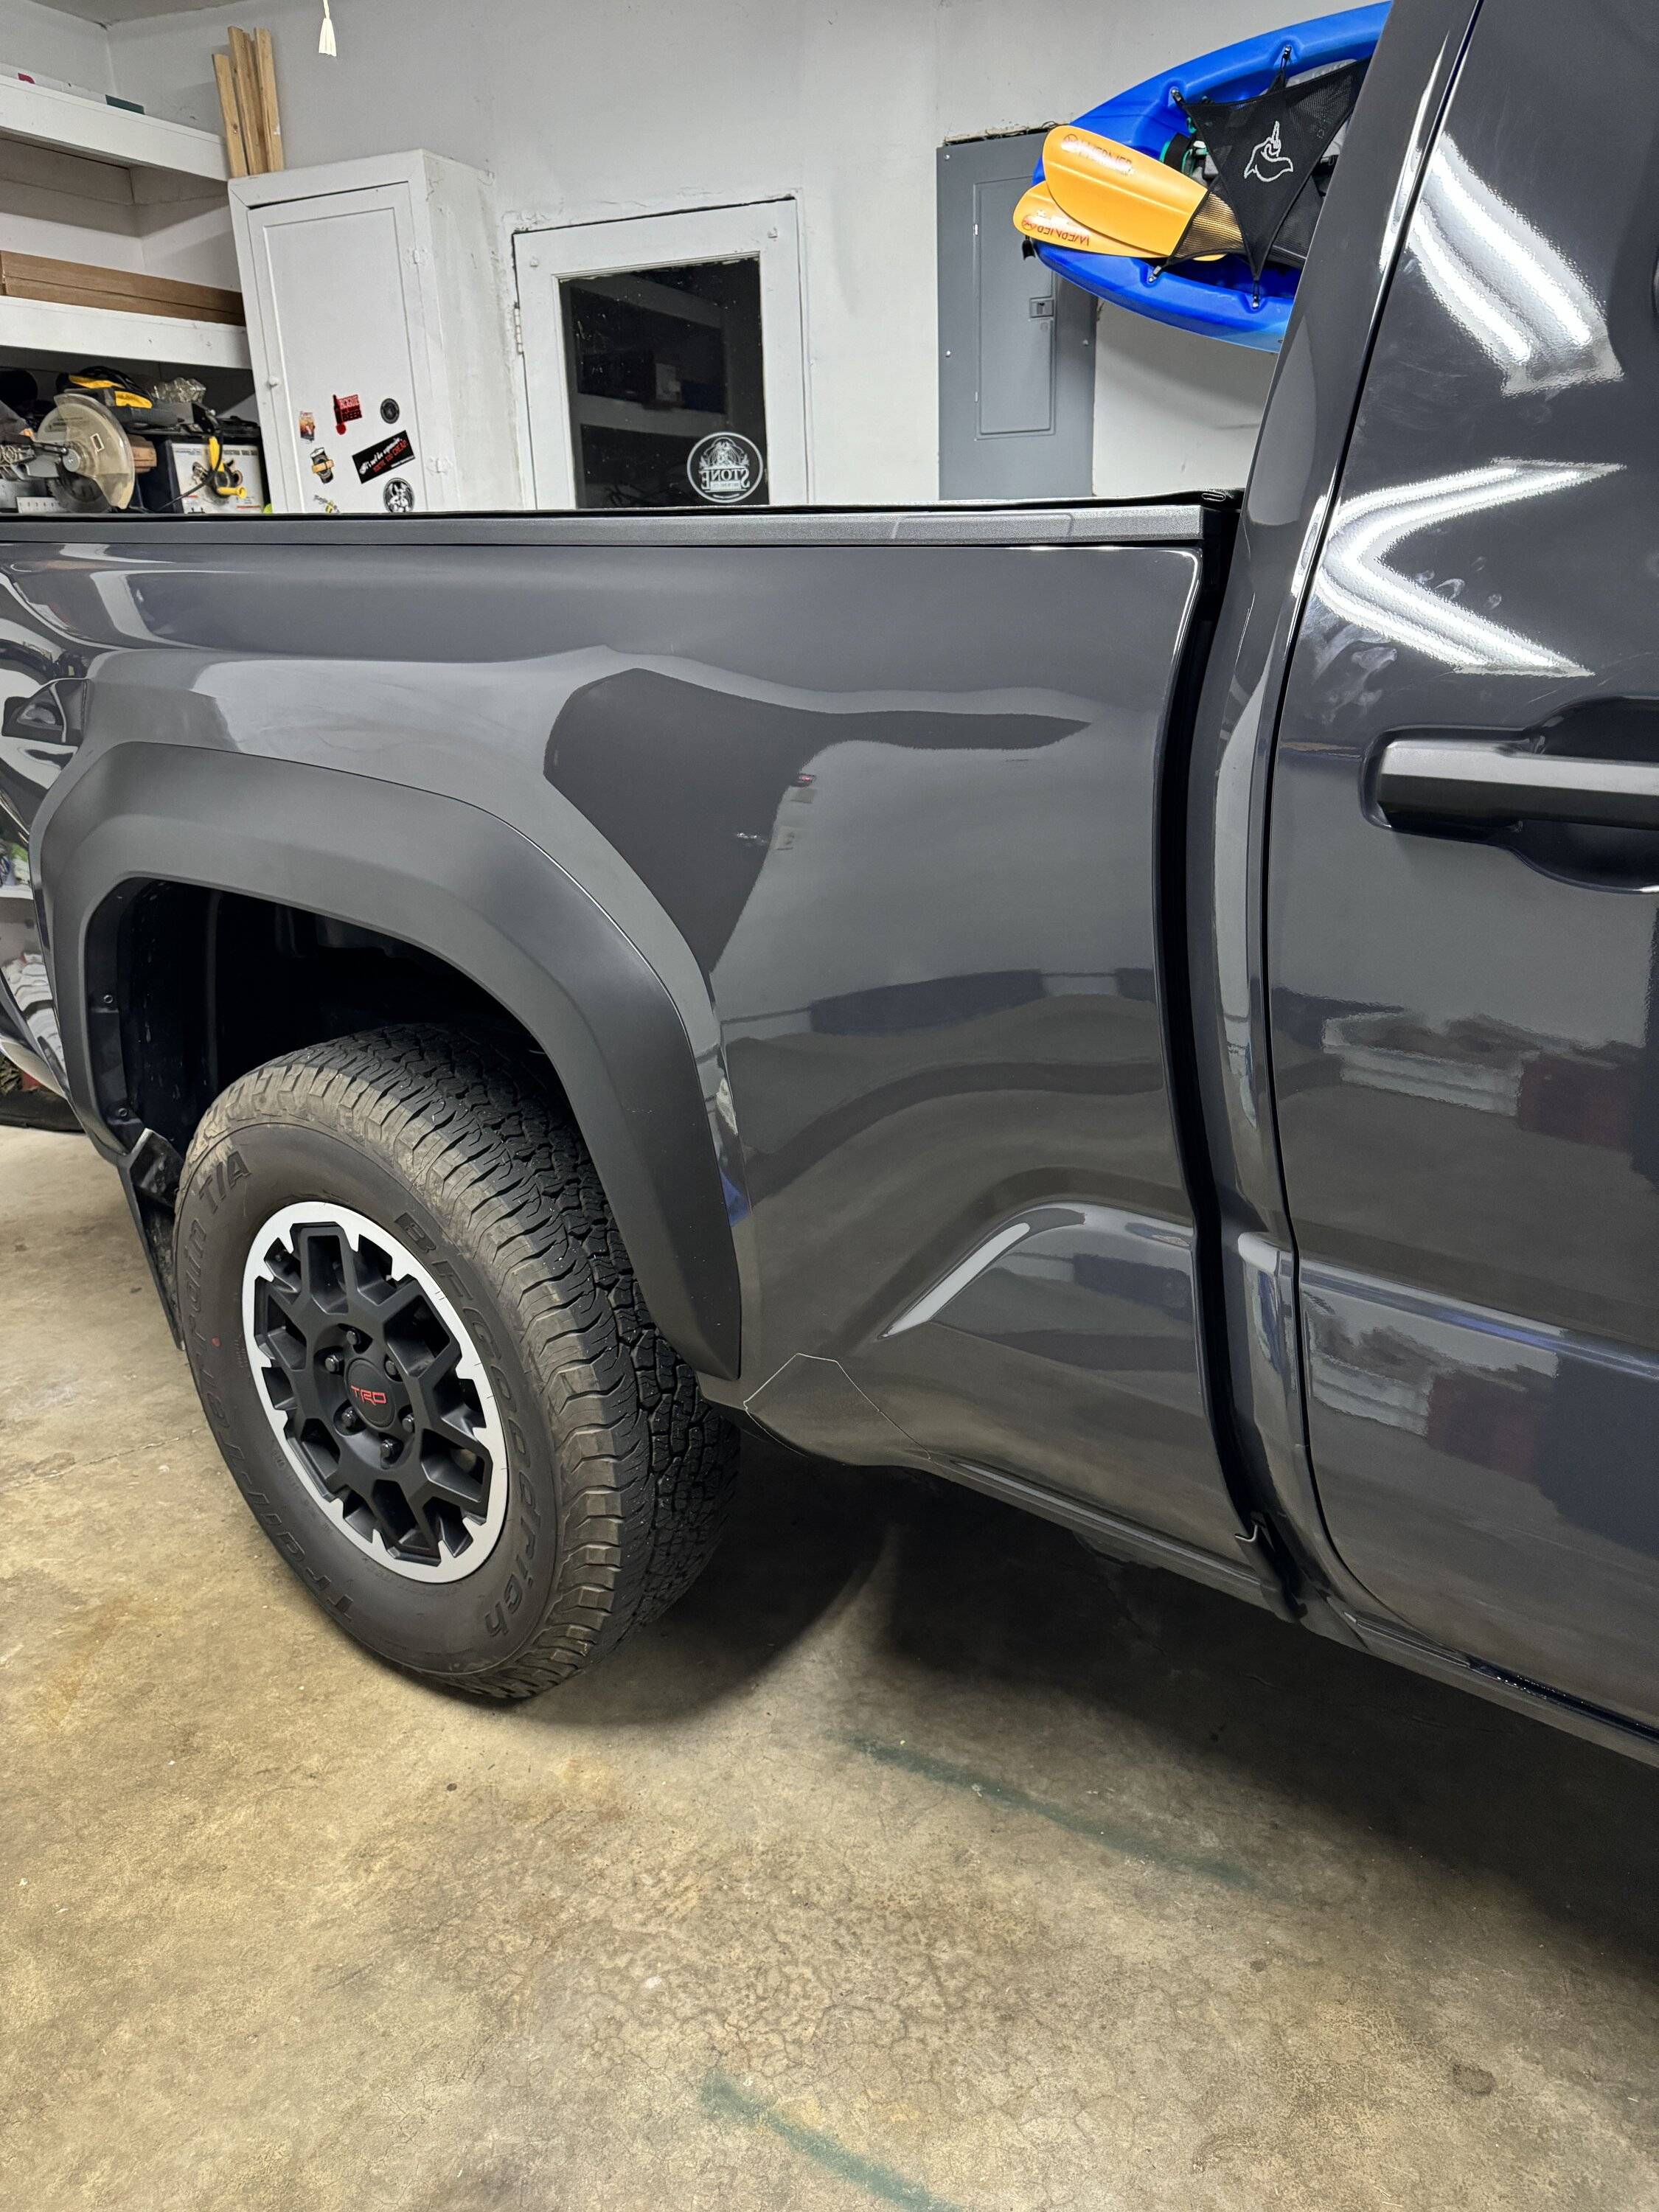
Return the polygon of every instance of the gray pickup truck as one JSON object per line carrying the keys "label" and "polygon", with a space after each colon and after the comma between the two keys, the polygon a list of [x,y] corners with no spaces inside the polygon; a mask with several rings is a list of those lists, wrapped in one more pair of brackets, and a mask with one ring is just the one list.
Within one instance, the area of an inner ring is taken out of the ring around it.
{"label": "gray pickup truck", "polygon": [[1318,1631],[1647,1756],[1659,1753],[1659,44],[1648,0],[1396,0],[1324,208],[1244,494],[1119,506],[295,521],[8,520],[0,537],[0,795],[31,849],[45,992],[0,1014],[13,1056],[58,1086],[119,1175],[227,1462],[272,1542],[343,1628],[416,1674],[498,1698],[535,1692],[605,1652],[695,1575],[726,1516],[742,1420],[813,1455],[935,1470]]}

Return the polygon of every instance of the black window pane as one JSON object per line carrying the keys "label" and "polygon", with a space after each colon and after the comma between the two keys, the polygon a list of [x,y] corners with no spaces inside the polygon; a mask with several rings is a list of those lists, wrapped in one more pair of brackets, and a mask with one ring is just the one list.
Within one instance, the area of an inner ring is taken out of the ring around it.
{"label": "black window pane", "polygon": [[[561,292],[578,502],[583,507],[648,507],[768,503],[759,264],[750,258],[565,279]],[[703,459],[694,473],[690,463],[701,447]]]}

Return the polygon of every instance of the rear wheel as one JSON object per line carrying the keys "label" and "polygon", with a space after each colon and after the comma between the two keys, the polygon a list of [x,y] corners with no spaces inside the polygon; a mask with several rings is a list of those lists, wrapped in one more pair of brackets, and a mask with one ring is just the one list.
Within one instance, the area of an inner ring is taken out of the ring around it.
{"label": "rear wheel", "polygon": [[404,1029],[343,1040],[273,1061],[236,1083],[210,1109],[191,1146],[179,1193],[176,1260],[186,1349],[215,1437],[250,1505],[289,1565],[343,1626],[375,1652],[414,1672],[497,1699],[530,1695],[568,1677],[674,1600],[700,1571],[720,1533],[735,1474],[735,1437],[647,1316],[596,1174],[574,1129],[532,1073],[495,1048],[434,1030]]}

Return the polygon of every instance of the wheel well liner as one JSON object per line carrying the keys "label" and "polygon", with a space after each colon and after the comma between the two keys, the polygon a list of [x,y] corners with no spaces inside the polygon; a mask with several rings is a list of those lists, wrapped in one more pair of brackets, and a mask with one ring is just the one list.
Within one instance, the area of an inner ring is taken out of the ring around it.
{"label": "wheel well liner", "polygon": [[384,934],[447,964],[514,1018],[548,1056],[602,1179],[648,1305],[661,1331],[700,1371],[729,1378],[739,1371],[739,1279],[708,1101],[685,1023],[661,975],[605,910],[558,862],[511,824],[465,802],[331,769],[197,747],[148,743],[113,748],[62,785],[38,830],[46,933],[71,1092],[93,1134],[112,1156],[126,1150],[110,1122],[127,1093],[118,994],[120,921],[134,896],[157,883],[240,894]]}

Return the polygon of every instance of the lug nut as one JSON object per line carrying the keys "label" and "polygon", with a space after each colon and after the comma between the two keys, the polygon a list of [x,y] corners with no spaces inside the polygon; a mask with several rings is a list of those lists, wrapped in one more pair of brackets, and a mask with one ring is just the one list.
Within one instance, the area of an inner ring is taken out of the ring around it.
{"label": "lug nut", "polygon": [[332,1375],[337,1375],[343,1371],[343,1361],[341,1355],[337,1352],[331,1352],[325,1355],[323,1363],[325,1371]]}
{"label": "lug nut", "polygon": [[361,1356],[369,1349],[369,1338],[357,1330],[349,1333],[349,1341],[354,1351]]}
{"label": "lug nut", "polygon": [[396,1440],[391,1437],[386,1437],[382,1442],[380,1447],[380,1455],[383,1462],[389,1464],[398,1458],[401,1448]]}
{"label": "lug nut", "polygon": [[340,1430],[347,1433],[356,1433],[362,1425],[361,1418],[352,1407],[347,1406],[339,1414],[337,1425]]}
{"label": "lug nut", "polygon": [[401,1426],[405,1435],[413,1436],[416,1427],[416,1417],[412,1412],[405,1412],[402,1417]]}
{"label": "lug nut", "polygon": [[388,1378],[395,1382],[401,1379],[399,1368],[398,1363],[394,1358],[388,1357],[384,1363],[385,1371]]}

